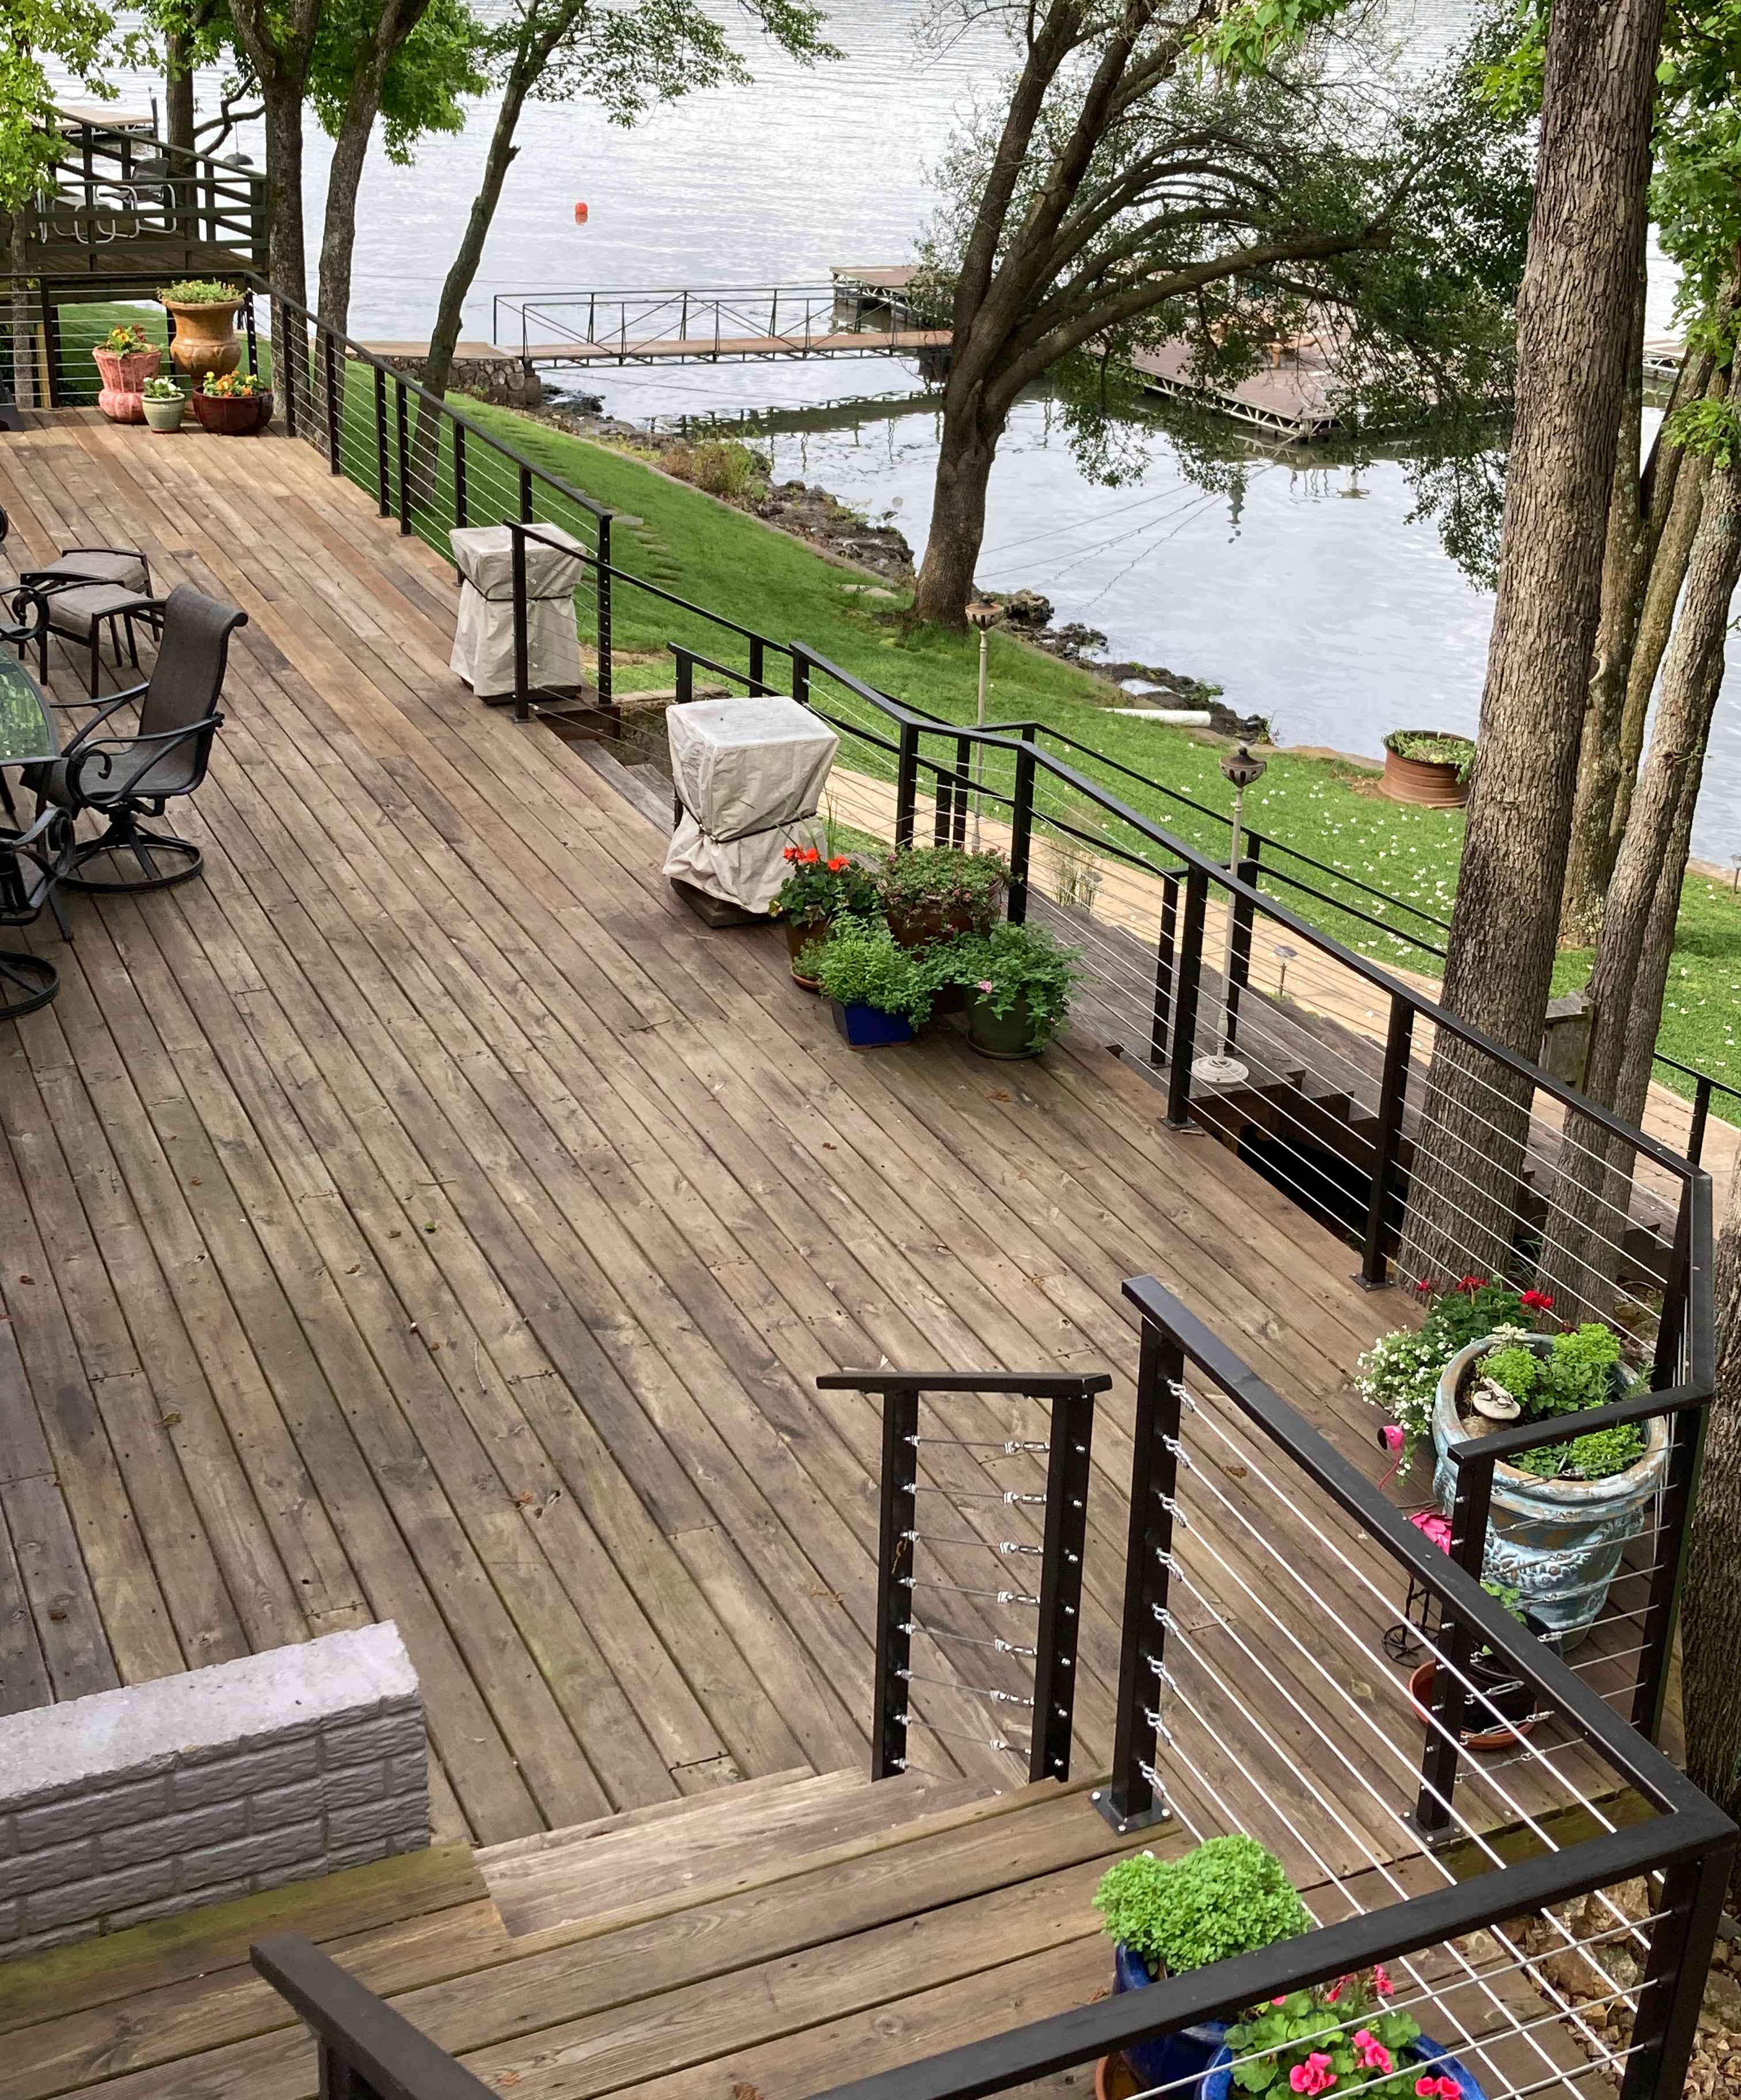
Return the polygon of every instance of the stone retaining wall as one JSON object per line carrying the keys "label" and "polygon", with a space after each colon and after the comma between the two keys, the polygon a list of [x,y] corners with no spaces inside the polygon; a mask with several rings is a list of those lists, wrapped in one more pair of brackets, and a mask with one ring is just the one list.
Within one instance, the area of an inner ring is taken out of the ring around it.
{"label": "stone retaining wall", "polygon": [[118,1929],[427,1845],[430,1809],[426,1754],[418,1682],[395,1626],[389,1622],[0,1719],[0,1957]]}

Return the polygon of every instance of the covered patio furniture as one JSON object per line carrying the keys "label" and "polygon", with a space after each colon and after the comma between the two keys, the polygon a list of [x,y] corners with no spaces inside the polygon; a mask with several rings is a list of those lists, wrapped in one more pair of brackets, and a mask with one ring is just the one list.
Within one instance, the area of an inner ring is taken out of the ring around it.
{"label": "covered patio furniture", "polygon": [[[451,668],[482,699],[506,699],[515,690],[512,535],[506,526],[455,528],[449,536],[463,583]],[[525,545],[528,608],[528,673],[530,686],[547,692],[573,693],[582,682],[573,595],[585,580],[584,544],[557,527],[540,525]]]}
{"label": "covered patio furniture", "polygon": [[[110,697],[51,765],[33,768],[24,777],[43,806],[55,805],[75,818],[89,811],[105,821],[102,834],[78,842],[64,887],[101,893],[159,889],[192,878],[202,866],[202,854],[192,842],[148,827],[144,818],[163,817],[170,801],[192,794],[205,778],[212,742],[224,718],[219,710],[231,634],[248,619],[244,612],[183,584],[153,606],[161,622],[157,661],[148,682]],[[132,735],[99,735],[119,708],[134,699],[140,701],[137,729]]]}
{"label": "covered patio furniture", "polygon": [[788,845],[827,849],[827,827],[817,814],[839,740],[833,730],[794,700],[775,695],[727,699],[673,706],[665,717],[678,816],[663,870],[693,903],[696,892],[751,915],[765,915],[789,871],[784,856]]}

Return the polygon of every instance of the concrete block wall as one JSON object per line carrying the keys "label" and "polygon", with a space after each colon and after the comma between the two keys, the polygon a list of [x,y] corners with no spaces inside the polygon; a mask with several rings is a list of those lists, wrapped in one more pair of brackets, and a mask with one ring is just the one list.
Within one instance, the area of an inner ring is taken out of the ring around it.
{"label": "concrete block wall", "polygon": [[0,1958],[175,1914],[428,1844],[428,1771],[419,1685],[395,1626],[388,1622],[0,1719]]}

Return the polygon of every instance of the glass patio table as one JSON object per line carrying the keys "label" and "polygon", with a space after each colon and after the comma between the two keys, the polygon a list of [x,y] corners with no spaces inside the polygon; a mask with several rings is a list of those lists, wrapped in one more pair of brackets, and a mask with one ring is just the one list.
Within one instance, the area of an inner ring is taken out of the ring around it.
{"label": "glass patio table", "polygon": [[[55,884],[71,863],[73,829],[64,812],[51,808],[29,823],[20,823],[8,772],[55,761],[60,744],[52,710],[36,680],[20,661],[0,651],[0,799],[6,820],[0,823],[0,925],[19,925],[32,922],[46,902],[60,911],[54,898]],[[29,952],[0,951],[0,1019],[15,1018],[48,1004],[59,990],[59,973],[43,959]]]}

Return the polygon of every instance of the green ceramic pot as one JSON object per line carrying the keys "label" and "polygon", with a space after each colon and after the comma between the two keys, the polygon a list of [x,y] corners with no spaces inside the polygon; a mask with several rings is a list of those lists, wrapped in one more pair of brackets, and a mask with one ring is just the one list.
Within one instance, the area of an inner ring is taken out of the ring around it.
{"label": "green ceramic pot", "polygon": [[1037,1057],[1040,1048],[1030,1045],[1031,1020],[1026,996],[1019,997],[1008,1012],[1000,1017],[986,998],[974,992],[969,998],[966,1009],[970,1044],[981,1054],[995,1059],[1014,1061]]}

